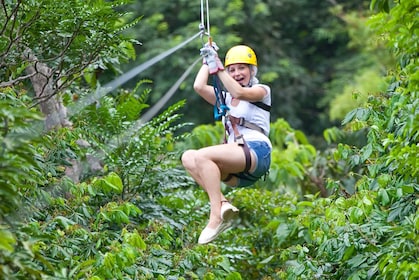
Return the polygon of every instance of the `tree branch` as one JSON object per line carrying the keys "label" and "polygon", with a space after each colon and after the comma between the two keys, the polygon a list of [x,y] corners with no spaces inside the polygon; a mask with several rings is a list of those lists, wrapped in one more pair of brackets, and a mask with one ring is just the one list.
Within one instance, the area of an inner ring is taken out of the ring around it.
{"label": "tree branch", "polygon": [[32,77],[32,76],[36,74],[37,73],[31,73],[33,74],[24,75],[26,76],[21,76],[13,80],[6,82],[1,82],[0,84],[0,88],[3,88],[12,86],[19,82],[27,79]]}

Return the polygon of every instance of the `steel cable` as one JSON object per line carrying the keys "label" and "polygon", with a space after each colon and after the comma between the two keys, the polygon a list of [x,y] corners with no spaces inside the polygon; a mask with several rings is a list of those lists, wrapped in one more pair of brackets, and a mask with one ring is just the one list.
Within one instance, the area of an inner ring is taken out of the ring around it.
{"label": "steel cable", "polygon": [[86,107],[95,102],[107,94],[133,78],[140,73],[178,50],[182,48],[196,38],[202,34],[202,30],[188,39],[184,41],[176,46],[158,55],[141,64],[115,79],[102,87],[98,88],[94,94],[84,97],[80,101],[73,105],[68,108],[68,113],[69,117],[78,113]]}

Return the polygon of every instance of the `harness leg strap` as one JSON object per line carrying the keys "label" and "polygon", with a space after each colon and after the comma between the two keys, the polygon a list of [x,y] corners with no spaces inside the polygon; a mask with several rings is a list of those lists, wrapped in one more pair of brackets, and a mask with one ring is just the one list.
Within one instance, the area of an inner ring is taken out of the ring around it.
{"label": "harness leg strap", "polygon": [[243,145],[241,145],[245,154],[245,162],[246,160],[244,172],[248,172],[250,170],[251,166],[251,157],[250,150],[246,142],[245,141]]}
{"label": "harness leg strap", "polygon": [[[244,140],[243,144],[239,144],[243,149],[245,156],[245,168],[243,172],[247,173],[250,170],[251,166],[251,157],[250,150],[247,144]],[[233,174],[228,174],[226,178],[222,181],[225,182],[227,182],[232,179],[235,175]]]}
{"label": "harness leg strap", "polygon": [[[244,138],[243,139],[243,135],[238,135],[240,136],[235,136],[235,141],[240,147],[241,145],[243,149],[245,154],[245,162],[246,160],[245,168],[244,172],[248,172],[250,170],[251,164],[251,159],[250,150]],[[238,132],[234,134],[238,134]]]}

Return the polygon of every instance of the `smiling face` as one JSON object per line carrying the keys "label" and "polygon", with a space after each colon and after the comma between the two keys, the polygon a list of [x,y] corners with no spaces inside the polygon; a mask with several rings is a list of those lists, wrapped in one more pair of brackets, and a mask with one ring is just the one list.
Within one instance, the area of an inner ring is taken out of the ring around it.
{"label": "smiling face", "polygon": [[237,81],[240,85],[244,87],[249,85],[250,83],[252,72],[251,74],[251,69],[248,64],[236,63],[238,64],[233,64],[227,67],[228,72],[231,77]]}

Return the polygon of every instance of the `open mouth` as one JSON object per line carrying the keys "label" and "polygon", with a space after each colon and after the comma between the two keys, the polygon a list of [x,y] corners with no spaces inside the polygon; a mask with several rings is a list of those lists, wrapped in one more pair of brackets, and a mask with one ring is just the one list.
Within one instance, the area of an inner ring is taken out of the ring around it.
{"label": "open mouth", "polygon": [[244,84],[244,78],[240,78],[236,79],[237,82],[243,86]]}

